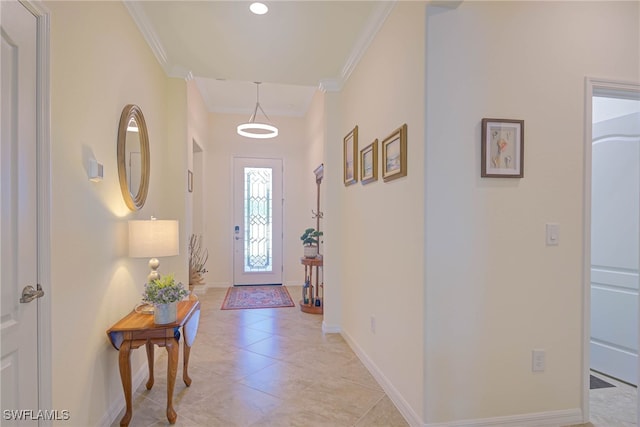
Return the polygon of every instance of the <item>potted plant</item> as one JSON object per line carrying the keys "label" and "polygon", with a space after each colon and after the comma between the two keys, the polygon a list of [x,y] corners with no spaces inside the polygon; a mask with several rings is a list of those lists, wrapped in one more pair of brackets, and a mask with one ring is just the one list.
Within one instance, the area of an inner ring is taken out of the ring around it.
{"label": "potted plant", "polygon": [[189,293],[180,282],[176,283],[173,274],[169,274],[144,285],[145,289],[143,293],[143,300],[154,305],[154,320],[156,324],[165,324],[175,322],[177,318],[177,302],[186,297]]}
{"label": "potted plant", "polygon": [[314,228],[307,228],[304,232],[300,238],[302,240],[304,248],[304,256],[307,258],[316,258],[318,254],[318,237],[323,236],[323,232],[319,231]]}

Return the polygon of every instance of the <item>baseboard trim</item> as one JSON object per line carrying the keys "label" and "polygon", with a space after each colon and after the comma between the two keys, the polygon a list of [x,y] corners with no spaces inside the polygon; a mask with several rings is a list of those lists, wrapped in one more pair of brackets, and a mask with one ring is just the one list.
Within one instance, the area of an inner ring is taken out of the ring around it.
{"label": "baseboard trim", "polygon": [[208,283],[204,286],[207,288],[227,288],[231,286],[232,285],[228,282],[216,282],[212,283]]}
{"label": "baseboard trim", "polygon": [[423,425],[426,427],[544,427],[558,427],[583,423],[583,418],[581,409],[572,409],[515,415],[471,420],[466,420],[438,423],[429,423]]}
{"label": "baseboard trim", "polygon": [[[583,411],[579,408],[573,409],[514,415],[489,418],[460,420],[437,423],[425,423],[376,365],[346,331],[340,331],[342,336],[371,374],[378,382],[411,427],[558,427],[584,423]],[[326,326],[323,322],[323,332]]]}
{"label": "baseboard trim", "polygon": [[[113,401],[104,415],[98,424],[101,427],[110,427],[115,421],[125,407],[125,400],[123,394],[119,394],[117,398]],[[148,367],[146,361],[140,367],[132,378],[132,394],[134,393],[147,377],[148,371]]]}
{"label": "baseboard trim", "polygon": [[392,401],[405,419],[411,427],[419,427],[423,426],[423,422],[398,391],[377,366],[357,344],[346,331],[341,331],[340,333],[351,348],[371,374],[381,386],[387,395]]}
{"label": "baseboard trim", "polygon": [[323,333],[341,333],[341,329],[340,326],[336,325],[330,325],[323,321],[322,324],[322,329]]}

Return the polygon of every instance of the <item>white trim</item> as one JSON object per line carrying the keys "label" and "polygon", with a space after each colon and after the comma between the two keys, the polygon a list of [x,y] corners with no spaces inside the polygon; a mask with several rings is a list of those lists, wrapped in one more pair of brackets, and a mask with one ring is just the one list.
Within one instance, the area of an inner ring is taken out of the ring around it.
{"label": "white trim", "polygon": [[168,62],[166,53],[152,25],[139,2],[125,0],[123,2],[140,31],[160,64],[168,75],[170,70],[169,71],[170,66]]}
{"label": "white trim", "polygon": [[338,325],[330,325],[326,323],[327,322],[323,320],[322,325],[322,329],[323,333],[327,334],[330,333],[341,333],[341,327]]}
{"label": "white trim", "polygon": [[225,289],[231,286],[232,286],[230,282],[216,282],[212,283],[208,283],[204,286],[208,289],[218,288]]}
{"label": "white trim", "polygon": [[169,62],[166,52],[151,22],[144,11],[139,1],[123,0],[124,4],[139,30],[143,36],[151,50],[168,77],[182,78],[188,81],[193,79],[194,77],[191,71],[179,64],[173,64]]}
{"label": "white trim", "polygon": [[579,423],[582,418],[582,414],[580,409],[575,409],[563,410],[534,413],[488,418],[439,423],[431,423],[425,424],[425,427],[519,427],[537,427],[548,426],[559,427]]}
{"label": "white trim", "polygon": [[[422,426],[423,422],[398,391],[377,366],[367,355],[365,351],[357,345],[357,344],[345,330],[340,333],[351,348],[371,374],[381,386],[387,395],[393,402],[410,426]],[[323,332],[324,330],[324,322],[323,324]]]}
{"label": "white trim", "polygon": [[322,79],[319,84],[319,90],[323,92],[341,92],[344,82],[345,81],[338,79]]}
{"label": "white trim", "polygon": [[[591,288],[591,211],[592,145],[592,99],[594,95],[620,97],[629,97],[629,92],[634,92],[638,94],[635,98],[640,98],[640,83],[614,81],[596,78],[585,77],[584,144],[584,175],[583,180],[584,184],[583,229],[583,270],[582,274],[583,286],[583,307],[582,314],[583,320],[582,335],[582,412],[583,418],[581,422],[586,423],[590,421],[589,388],[590,362],[590,328]],[[640,424],[640,410],[637,414],[637,424]],[[638,371],[638,384],[640,384],[640,365]],[[640,310],[640,297],[639,296],[638,306]],[[640,406],[640,396],[638,396],[639,408]],[[638,341],[640,343],[640,327]]]}
{"label": "white trim", "polygon": [[[37,300],[38,306],[38,403],[39,409],[53,409],[52,360],[52,336],[51,326],[52,308],[51,304],[52,294],[50,261],[51,257],[51,241],[50,236],[51,222],[51,193],[50,116],[51,112],[50,95],[50,12],[40,0],[21,0],[21,4],[36,17],[37,25],[37,157],[37,175],[38,267],[38,283],[42,285],[46,296]],[[51,421],[43,420],[38,425],[47,426],[51,425]]]}
{"label": "white trim", "polygon": [[389,15],[395,6],[397,0],[393,0],[388,2],[378,2],[370,18],[355,44],[341,71],[340,78],[341,86],[346,82],[373,40],[383,25]]}

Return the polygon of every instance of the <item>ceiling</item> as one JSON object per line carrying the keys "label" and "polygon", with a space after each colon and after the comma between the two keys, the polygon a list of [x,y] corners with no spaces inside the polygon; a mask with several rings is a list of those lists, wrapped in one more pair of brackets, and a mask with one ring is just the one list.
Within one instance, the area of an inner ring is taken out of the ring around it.
{"label": "ceiling", "polygon": [[255,15],[249,11],[250,1],[124,1],[127,8],[167,75],[173,77],[194,78],[209,112],[252,114],[256,100],[256,82],[260,82],[260,104],[269,116],[286,115],[303,117],[317,88],[331,91],[340,89],[393,7],[394,1],[263,1],[270,8],[266,15]]}

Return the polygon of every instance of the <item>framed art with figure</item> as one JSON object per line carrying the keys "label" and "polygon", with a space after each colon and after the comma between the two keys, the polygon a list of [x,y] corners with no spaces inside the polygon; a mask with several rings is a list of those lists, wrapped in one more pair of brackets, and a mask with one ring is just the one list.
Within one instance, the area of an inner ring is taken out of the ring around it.
{"label": "framed art with figure", "polygon": [[481,177],[508,177],[522,178],[524,169],[524,120],[500,119],[494,119],[482,118],[482,124],[481,147]]}

